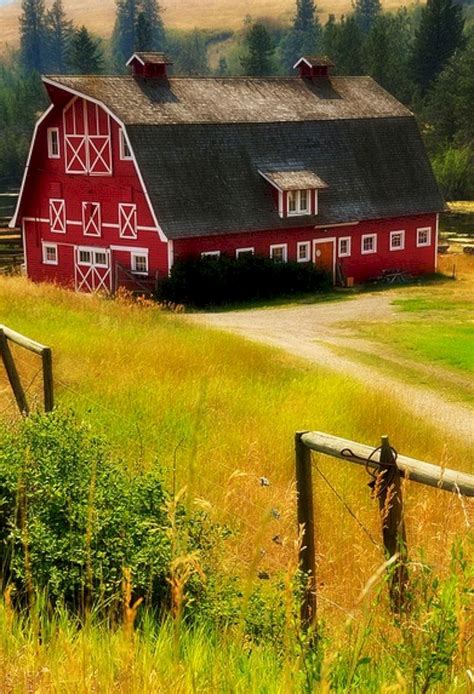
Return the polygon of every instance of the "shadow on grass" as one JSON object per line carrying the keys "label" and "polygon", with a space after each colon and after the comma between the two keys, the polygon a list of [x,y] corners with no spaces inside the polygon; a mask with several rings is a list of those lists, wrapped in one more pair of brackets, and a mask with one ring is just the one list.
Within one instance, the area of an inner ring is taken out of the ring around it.
{"label": "shadow on grass", "polygon": [[268,298],[245,302],[232,303],[220,305],[212,305],[204,307],[186,307],[186,313],[223,313],[233,311],[240,311],[262,309],[281,308],[324,303],[344,301],[353,298],[358,292],[353,289],[336,288],[325,292],[321,292],[306,294],[294,294],[284,295],[273,298]]}

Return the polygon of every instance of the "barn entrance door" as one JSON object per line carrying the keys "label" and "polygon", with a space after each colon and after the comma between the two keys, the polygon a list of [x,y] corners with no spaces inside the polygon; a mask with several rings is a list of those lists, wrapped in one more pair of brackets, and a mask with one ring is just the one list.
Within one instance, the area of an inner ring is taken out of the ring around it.
{"label": "barn entrance door", "polygon": [[335,282],[335,239],[322,239],[314,241],[314,251],[313,253],[314,263],[316,267],[329,273]]}
{"label": "barn entrance door", "polygon": [[76,291],[94,292],[102,291],[110,294],[112,277],[111,268],[111,252],[109,249],[86,247],[75,247],[75,287]]}

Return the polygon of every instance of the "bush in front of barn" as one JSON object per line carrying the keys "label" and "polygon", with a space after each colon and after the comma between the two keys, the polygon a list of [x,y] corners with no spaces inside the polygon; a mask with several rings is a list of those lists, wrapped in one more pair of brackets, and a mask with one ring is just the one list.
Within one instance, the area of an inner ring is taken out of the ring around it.
{"label": "bush in front of barn", "polygon": [[[0,540],[2,563],[0,574],[3,590],[8,589],[18,605],[27,604],[34,595],[46,595],[49,604],[62,605],[80,614],[88,605],[107,609],[107,613],[122,609],[124,578],[128,577],[135,598],[143,598],[146,604],[159,611],[169,607],[172,597],[170,587],[177,547],[181,545],[190,553],[202,550],[204,555],[211,553],[212,543],[221,529],[211,524],[205,513],[188,512],[167,494],[159,469],[128,471],[120,460],[115,459],[104,440],[93,435],[85,424],[77,421],[73,413],[56,411],[48,415],[33,415],[16,426],[0,430]],[[192,590],[200,592],[199,581],[192,580]]]}
{"label": "bush in front of barn", "polygon": [[224,255],[218,258],[208,257],[177,260],[173,266],[170,276],[162,281],[158,289],[158,298],[165,301],[201,307],[267,299],[281,296],[327,290],[331,285],[331,278],[327,273],[317,269],[312,263],[301,263],[293,262],[279,263],[265,257],[257,256],[246,256],[236,259]]}

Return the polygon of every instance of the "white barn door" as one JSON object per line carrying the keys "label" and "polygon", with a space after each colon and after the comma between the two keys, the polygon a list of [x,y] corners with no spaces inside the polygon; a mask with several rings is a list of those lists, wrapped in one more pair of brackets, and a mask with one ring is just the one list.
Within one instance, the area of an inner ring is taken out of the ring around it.
{"label": "white barn door", "polygon": [[102,292],[110,293],[112,289],[111,252],[109,249],[86,247],[75,247],[75,287],[76,291],[94,292],[104,291]]}

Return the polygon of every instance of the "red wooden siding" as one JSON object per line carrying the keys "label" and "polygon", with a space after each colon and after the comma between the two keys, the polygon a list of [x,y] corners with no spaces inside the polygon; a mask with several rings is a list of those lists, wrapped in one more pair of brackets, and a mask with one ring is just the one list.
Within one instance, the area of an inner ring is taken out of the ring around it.
{"label": "red wooden siding", "polygon": [[[102,108],[84,99],[72,97],[67,104],[56,106],[39,127],[25,187],[25,194],[19,219],[24,229],[28,276],[35,281],[55,281],[74,287],[76,269],[74,261],[76,247],[94,247],[110,251],[112,272],[117,262],[131,270],[131,249],[146,249],[148,253],[149,271],[150,277],[166,275],[168,271],[168,244],[160,239],[158,231],[133,161],[120,159],[120,126]],[[58,128],[60,151],[59,158],[48,158],[47,128]],[[42,242],[58,243],[58,265],[43,264]],[[121,234],[126,219],[133,223],[134,229],[126,225],[127,234]]]}
{"label": "red wooden siding", "polygon": [[[288,260],[297,260],[297,243],[302,241],[327,240],[334,239],[337,255],[339,238],[351,237],[351,255],[347,257],[337,258],[346,277],[353,277],[356,282],[363,282],[379,275],[383,269],[402,269],[412,274],[417,275],[434,271],[436,266],[436,214],[428,214],[419,216],[361,222],[357,224],[322,229],[306,228],[295,228],[282,231],[265,231],[248,234],[219,235],[178,240],[174,242],[174,259],[198,255],[202,252],[218,251],[233,256],[238,248],[254,247],[255,253],[269,257],[271,244],[288,244]],[[377,253],[361,254],[361,241],[364,234],[377,234]],[[405,246],[403,250],[390,251],[390,232],[405,230]],[[417,228],[431,227],[431,245],[424,247],[416,247]]]}

